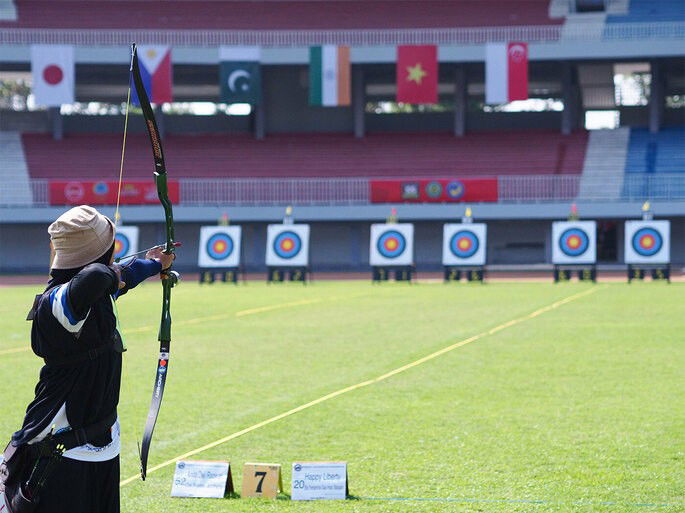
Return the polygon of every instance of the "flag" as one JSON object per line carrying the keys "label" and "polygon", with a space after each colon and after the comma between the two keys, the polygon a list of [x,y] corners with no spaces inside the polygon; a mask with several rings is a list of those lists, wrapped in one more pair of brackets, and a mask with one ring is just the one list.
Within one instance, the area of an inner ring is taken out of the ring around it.
{"label": "flag", "polygon": [[[151,103],[159,104],[172,102],[172,74],[171,49],[169,46],[151,45],[139,45],[137,50],[142,80]],[[132,88],[131,95],[133,105],[140,105],[135,88]]]}
{"label": "flag", "polygon": [[486,104],[502,104],[514,101],[528,99],[528,43],[512,42],[513,43],[495,43],[486,45]]}
{"label": "flag", "polygon": [[70,104],[74,102],[75,76],[74,50],[73,46],[42,45],[31,45],[31,64],[33,84],[33,92],[36,104],[47,106],[59,106],[63,104]]}
{"label": "flag", "polygon": [[438,102],[438,74],[437,47],[433,45],[423,45],[419,46],[397,46],[397,53],[396,77],[397,83],[397,102],[416,104],[434,104]]}
{"label": "flag", "polygon": [[350,106],[351,100],[350,48],[346,46],[325,45],[323,46],[310,47],[310,87],[309,104],[315,106]]}
{"label": "flag", "polygon": [[220,51],[220,89],[222,101],[228,103],[249,103],[253,105],[259,105],[261,98],[260,46],[221,46]]}

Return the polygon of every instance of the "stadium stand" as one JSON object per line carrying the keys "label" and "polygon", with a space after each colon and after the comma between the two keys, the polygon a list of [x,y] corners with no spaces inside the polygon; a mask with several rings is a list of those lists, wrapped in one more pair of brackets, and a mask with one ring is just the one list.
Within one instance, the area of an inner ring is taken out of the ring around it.
{"label": "stadium stand", "polygon": [[3,185],[0,189],[0,205],[30,204],[32,200],[32,194],[27,166],[22,146],[21,135],[16,132],[8,132],[0,131],[0,155],[2,155],[2,165],[0,165],[0,181]]}
{"label": "stadium stand", "polygon": [[13,0],[0,0],[0,22],[4,20],[16,21],[17,17],[17,12]]}
{"label": "stadium stand", "polygon": [[595,130],[590,132],[589,140],[579,190],[578,199],[583,200],[610,199],[620,199],[624,182],[624,171],[626,162],[628,142],[630,135],[630,129],[625,127],[613,130]]}
{"label": "stadium stand", "polygon": [[625,15],[609,15],[607,18],[607,23],[666,22],[673,21],[685,21],[685,2],[682,0],[631,0],[629,6],[629,12]]}
{"label": "stadium stand", "polygon": [[0,26],[30,28],[134,29],[138,28],[163,29],[280,30],[313,29],[358,29],[379,27],[410,28],[425,28],[539,25],[557,25],[564,23],[562,19],[550,19],[548,9],[550,0],[424,0],[420,2],[404,0],[363,0],[356,0],[255,2],[243,0],[221,2],[211,1],[176,0],[124,1],[100,0],[94,10],[92,1],[42,0],[17,0],[18,20],[12,23],[0,20]]}
{"label": "stadium stand", "polygon": [[[447,134],[372,134],[361,140],[345,135],[273,135],[261,141],[249,136],[205,135],[169,135],[165,141],[165,152],[168,165],[178,178],[221,177],[371,177],[505,175],[578,174],[582,171],[588,136],[585,131],[566,136],[553,132],[518,132],[471,134],[461,139]],[[57,142],[48,134],[23,134],[23,142],[31,178],[63,178],[101,179],[108,174],[101,165],[93,166],[94,161],[111,167],[110,176],[115,177],[120,159],[121,134],[72,134]],[[151,158],[148,137],[139,135],[128,137],[126,152],[126,174],[128,178],[148,178]]]}
{"label": "stadium stand", "polygon": [[[623,190],[623,196],[627,199],[647,197],[653,194],[648,188],[647,183],[650,175],[659,174],[685,173],[685,127],[668,127],[657,133],[650,133],[646,128],[633,128],[631,132],[625,169],[627,176],[634,175],[626,183]],[[684,189],[676,192],[680,194],[685,194],[685,187],[680,186]]]}

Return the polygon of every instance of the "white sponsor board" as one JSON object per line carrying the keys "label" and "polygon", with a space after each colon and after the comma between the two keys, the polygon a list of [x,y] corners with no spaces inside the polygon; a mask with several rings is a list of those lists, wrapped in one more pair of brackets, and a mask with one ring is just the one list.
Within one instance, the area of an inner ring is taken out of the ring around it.
{"label": "white sponsor board", "polygon": [[242,227],[238,226],[202,226],[200,234],[200,239],[198,251],[198,266],[201,268],[217,268],[240,267]]}
{"label": "white sponsor board", "polygon": [[171,497],[214,498],[223,498],[226,492],[230,466],[229,462],[215,461],[177,461],[171,493]]}
{"label": "white sponsor board", "polygon": [[291,500],[345,500],[347,493],[347,463],[343,462],[297,462],[292,464],[292,481]]}
{"label": "white sponsor board", "polygon": [[266,265],[270,267],[306,267],[309,263],[309,246],[310,226],[307,224],[273,224],[268,226],[267,232]]}
{"label": "white sponsor board", "polygon": [[371,225],[370,246],[370,266],[393,266],[412,265],[414,258],[414,225],[410,223],[395,224],[384,223]]}
{"label": "white sponsor board", "polygon": [[486,259],[487,229],[487,225],[483,223],[469,223],[457,224],[445,224],[443,228],[443,252],[442,261],[444,266],[461,265],[473,265],[480,266],[485,265]]}
{"label": "white sponsor board", "polygon": [[562,221],[554,222],[552,226],[552,260],[553,264],[592,264],[596,263],[596,221]]}
{"label": "white sponsor board", "polygon": [[138,252],[139,238],[139,228],[136,226],[120,226],[116,228],[114,258],[125,260],[128,256]]}
{"label": "white sponsor board", "polygon": [[670,221],[665,220],[655,221],[650,221],[634,220],[625,222],[625,234],[624,247],[625,263],[630,264],[666,264],[670,263]]}

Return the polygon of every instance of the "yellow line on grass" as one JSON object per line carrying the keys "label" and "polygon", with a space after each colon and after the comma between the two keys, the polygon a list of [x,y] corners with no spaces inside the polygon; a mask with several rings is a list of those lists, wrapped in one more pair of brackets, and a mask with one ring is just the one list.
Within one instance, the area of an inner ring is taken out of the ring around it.
{"label": "yellow line on grass", "polygon": [[12,349],[0,350],[0,355],[10,354],[22,352],[32,349],[28,346],[24,347],[14,348]]}
{"label": "yellow line on grass", "polygon": [[[191,325],[212,321],[223,320],[234,317],[238,318],[267,312],[282,309],[318,303],[328,300],[344,299],[346,297],[335,296],[323,298],[308,299],[270,305],[243,310],[233,313],[228,313],[194,318],[185,320],[176,321],[172,324],[175,327]],[[158,329],[158,326],[150,325],[127,329],[122,330],[124,335],[147,332]],[[10,349],[0,350],[0,356],[27,351],[31,349],[29,346]],[[358,296],[349,296],[353,298]]]}
{"label": "yellow line on grass", "polygon": [[[198,454],[292,415],[334,398],[364,387],[375,384],[395,375],[425,363],[453,350],[471,343],[511,327],[535,318],[550,311],[595,292],[602,287],[595,287],[572,295],[520,317],[501,324],[493,328],[460,341],[437,351],[417,360],[379,376],[333,392],[246,428],[215,441],[149,468],[147,474],[151,473],[182,460]],[[136,474],[120,482],[120,488],[138,479],[140,474]]]}

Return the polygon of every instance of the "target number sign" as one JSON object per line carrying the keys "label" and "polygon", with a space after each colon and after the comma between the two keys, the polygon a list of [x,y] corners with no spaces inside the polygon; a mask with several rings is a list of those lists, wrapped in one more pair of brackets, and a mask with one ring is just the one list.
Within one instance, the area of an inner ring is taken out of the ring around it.
{"label": "target number sign", "polygon": [[139,227],[133,226],[119,226],[116,230],[114,245],[114,259],[125,259],[127,255],[138,253]]}
{"label": "target number sign", "polygon": [[200,241],[198,251],[198,266],[201,268],[231,268],[240,266],[241,244],[241,240],[242,230],[240,226],[202,226],[200,234]]}
{"label": "target number sign", "polygon": [[569,221],[567,222],[554,222],[552,230],[552,260],[554,264],[592,264],[596,263],[596,221]]}
{"label": "target number sign", "polygon": [[486,257],[487,227],[485,223],[471,223],[467,224],[445,224],[443,228],[443,265],[485,265]]}
{"label": "target number sign", "polygon": [[309,244],[310,226],[306,224],[276,224],[268,226],[267,231],[266,266],[281,267],[306,267],[309,263]]}
{"label": "target number sign", "polygon": [[670,263],[670,221],[664,220],[660,221],[625,221],[625,228],[624,249],[625,263],[630,264],[666,264]]}
{"label": "target number sign", "polygon": [[409,223],[395,224],[383,224],[371,224],[370,251],[370,265],[374,266],[393,265],[412,265],[414,256],[414,225]]}

